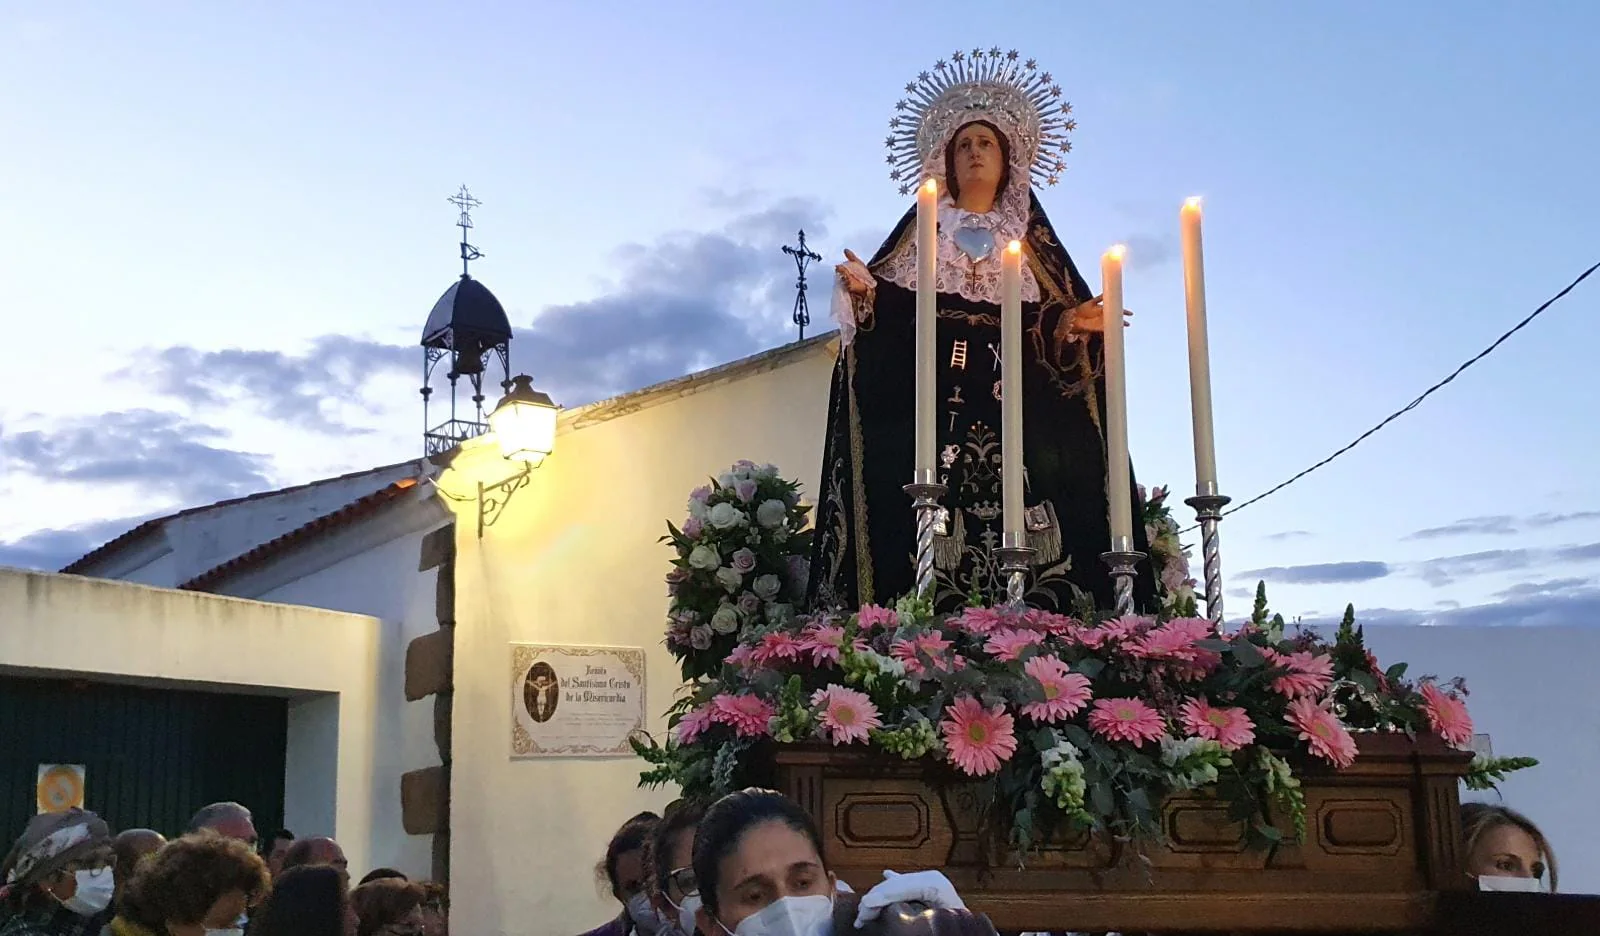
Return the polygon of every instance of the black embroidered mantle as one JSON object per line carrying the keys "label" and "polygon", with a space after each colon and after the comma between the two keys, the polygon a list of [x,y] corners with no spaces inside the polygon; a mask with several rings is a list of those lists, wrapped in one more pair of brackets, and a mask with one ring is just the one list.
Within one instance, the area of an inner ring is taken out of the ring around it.
{"label": "black embroidered mantle", "polygon": [[[1031,197],[1024,256],[1040,286],[1041,302],[1024,304],[1024,447],[1029,544],[1038,550],[1027,601],[1033,606],[1069,612],[1079,589],[1092,595],[1098,608],[1111,608],[1113,587],[1099,556],[1109,545],[1101,338],[1072,332],[1071,309],[1092,296],[1035,198]],[[880,278],[871,314],[839,357],[833,374],[809,596],[812,609],[854,608],[867,603],[889,604],[913,588],[914,523],[909,498],[901,488],[913,477],[915,292]],[[941,611],[957,607],[975,595],[990,603],[1004,595],[1003,582],[993,550],[1001,545],[1001,427],[998,305],[940,293],[938,333],[939,473],[949,490],[944,502],[951,515],[936,545],[936,605]],[[915,234],[915,208],[905,215],[868,266],[876,268]],[[1135,584],[1136,606],[1154,605],[1154,578],[1146,561]],[[1134,506],[1135,549],[1149,552],[1137,501]]]}

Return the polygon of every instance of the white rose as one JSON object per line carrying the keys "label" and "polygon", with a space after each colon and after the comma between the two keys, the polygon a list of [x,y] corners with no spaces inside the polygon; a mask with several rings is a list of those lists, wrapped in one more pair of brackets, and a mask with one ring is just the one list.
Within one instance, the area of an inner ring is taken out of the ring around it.
{"label": "white rose", "polygon": [[722,604],[711,618],[710,625],[715,632],[721,634],[730,634],[738,630],[739,620],[738,613],[732,605]]}
{"label": "white rose", "polygon": [[769,499],[760,504],[756,510],[756,520],[761,526],[770,528],[782,526],[787,520],[787,506],[782,500],[774,499]]}
{"label": "white rose", "polygon": [[689,564],[694,568],[704,571],[710,571],[718,568],[721,564],[721,558],[719,552],[713,547],[702,544],[694,547],[688,558]]}
{"label": "white rose", "polygon": [[782,584],[778,576],[773,574],[765,574],[757,577],[752,584],[752,591],[764,601],[769,601],[775,598],[781,590]]}
{"label": "white rose", "polygon": [[731,472],[725,472],[718,477],[717,482],[719,487],[724,488],[732,488],[738,479],[737,475]]}
{"label": "white rose", "polygon": [[724,530],[747,523],[748,519],[744,512],[731,503],[723,502],[714,506],[709,513],[709,521],[713,527]]}
{"label": "white rose", "polygon": [[690,500],[688,507],[688,512],[689,516],[702,522],[706,522],[711,508],[704,502],[696,500]]}
{"label": "white rose", "polygon": [[742,588],[744,575],[735,569],[729,567],[719,568],[716,574],[717,579],[730,594]]}

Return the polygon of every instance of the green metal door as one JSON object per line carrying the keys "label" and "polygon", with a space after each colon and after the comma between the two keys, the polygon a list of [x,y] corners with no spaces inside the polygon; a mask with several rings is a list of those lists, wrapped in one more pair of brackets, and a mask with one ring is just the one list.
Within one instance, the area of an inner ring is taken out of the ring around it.
{"label": "green metal door", "polygon": [[282,824],[287,706],[284,698],[136,687],[79,680],[0,676],[0,840],[3,853],[36,811],[35,787],[40,764],[84,764],[85,806],[105,818],[114,831],[147,826],[170,836],[181,833],[195,810],[210,803],[232,799],[252,809],[259,833],[265,837]]}

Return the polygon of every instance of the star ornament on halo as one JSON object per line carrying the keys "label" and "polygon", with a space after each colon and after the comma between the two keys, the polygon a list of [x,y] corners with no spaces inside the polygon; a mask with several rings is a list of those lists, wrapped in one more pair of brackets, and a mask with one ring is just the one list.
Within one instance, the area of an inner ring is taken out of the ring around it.
{"label": "star ornament on halo", "polygon": [[1039,72],[1036,59],[1021,61],[1018,51],[995,48],[955,52],[906,85],[906,97],[896,102],[886,143],[891,180],[900,183],[900,194],[908,194],[914,181],[940,168],[945,144],[960,127],[975,120],[985,120],[1000,128],[1012,143],[1013,165],[1026,167],[1035,185],[1055,185],[1065,168],[1064,155],[1072,150],[1069,136],[1076,126],[1071,106],[1049,72]]}

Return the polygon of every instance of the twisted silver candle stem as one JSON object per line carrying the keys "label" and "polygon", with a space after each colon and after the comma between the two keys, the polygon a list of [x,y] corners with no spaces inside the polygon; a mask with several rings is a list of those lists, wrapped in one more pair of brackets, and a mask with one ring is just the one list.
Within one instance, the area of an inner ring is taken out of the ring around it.
{"label": "twisted silver candle stem", "polygon": [[1216,493],[1216,485],[1212,483],[1200,485],[1202,492],[1184,502],[1195,509],[1201,530],[1204,588],[1207,615],[1208,619],[1220,628],[1223,622],[1223,594],[1221,574],[1219,525],[1222,518],[1222,509],[1231,501],[1230,497]]}
{"label": "twisted silver candle stem", "polygon": [[916,535],[914,562],[916,595],[931,601],[934,596],[934,539],[941,527],[945,512],[939,503],[947,491],[947,487],[936,482],[929,471],[928,476],[905,486],[904,490],[912,497]]}
{"label": "twisted silver candle stem", "polygon": [[1108,567],[1113,580],[1114,592],[1114,612],[1117,617],[1132,614],[1134,610],[1133,593],[1133,584],[1138,562],[1146,557],[1144,553],[1132,549],[1129,541],[1116,542],[1114,537],[1113,547],[1118,547],[1101,554],[1101,559]]}
{"label": "twisted silver candle stem", "polygon": [[1005,579],[1006,607],[1020,611],[1025,607],[1025,597],[1027,589],[1027,575],[1036,550],[1026,545],[1026,533],[1002,533],[1002,545],[994,550],[1000,564],[1000,569]]}

